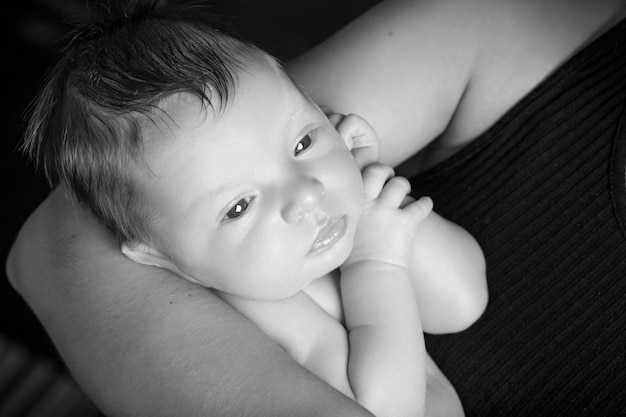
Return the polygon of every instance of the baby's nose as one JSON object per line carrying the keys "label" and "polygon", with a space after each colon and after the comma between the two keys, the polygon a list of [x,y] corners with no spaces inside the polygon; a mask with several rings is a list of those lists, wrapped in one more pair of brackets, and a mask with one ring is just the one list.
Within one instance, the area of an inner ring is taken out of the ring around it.
{"label": "baby's nose", "polygon": [[320,181],[314,178],[302,178],[292,183],[287,187],[285,203],[281,211],[282,218],[288,223],[297,223],[302,217],[316,209],[319,205],[324,192],[324,186]]}

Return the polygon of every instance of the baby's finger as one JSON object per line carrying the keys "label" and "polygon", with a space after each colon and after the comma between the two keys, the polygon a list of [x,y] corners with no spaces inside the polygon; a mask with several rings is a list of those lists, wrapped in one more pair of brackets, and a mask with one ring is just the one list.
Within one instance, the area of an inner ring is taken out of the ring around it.
{"label": "baby's finger", "polygon": [[409,213],[413,216],[413,220],[419,222],[426,218],[432,211],[433,207],[433,202],[431,198],[425,196],[412,203],[407,206],[402,210]]}
{"label": "baby's finger", "polygon": [[364,193],[365,201],[371,201],[379,197],[380,193],[388,179],[394,176],[394,170],[388,166],[380,164],[372,164],[365,168],[362,175],[363,179]]}
{"label": "baby's finger", "polygon": [[416,201],[411,195],[406,195],[403,200],[401,204],[400,203],[400,208],[403,208],[412,203]]}
{"label": "baby's finger", "polygon": [[411,188],[409,181],[403,177],[392,177],[385,185],[380,193],[379,200],[383,205],[396,208],[400,207],[408,193],[410,192]]}

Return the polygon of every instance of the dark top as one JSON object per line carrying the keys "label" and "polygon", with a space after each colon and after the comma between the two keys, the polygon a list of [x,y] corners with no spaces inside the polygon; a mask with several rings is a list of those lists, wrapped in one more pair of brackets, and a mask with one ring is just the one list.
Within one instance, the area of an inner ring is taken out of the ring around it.
{"label": "dark top", "polygon": [[427,337],[427,349],[460,394],[467,416],[603,416],[626,415],[626,20],[622,22],[570,58],[486,132],[456,154],[411,181],[416,193],[432,195],[437,212],[465,227],[479,241],[485,253],[490,300],[484,316],[468,330],[459,334]]}

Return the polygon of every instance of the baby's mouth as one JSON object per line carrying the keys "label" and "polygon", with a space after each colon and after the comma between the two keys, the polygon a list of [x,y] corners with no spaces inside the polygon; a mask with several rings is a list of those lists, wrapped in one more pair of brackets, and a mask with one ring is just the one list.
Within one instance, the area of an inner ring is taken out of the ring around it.
{"label": "baby's mouth", "polygon": [[320,229],[311,249],[310,253],[316,253],[330,248],[344,236],[346,229],[346,215],[334,217],[329,219],[324,226]]}

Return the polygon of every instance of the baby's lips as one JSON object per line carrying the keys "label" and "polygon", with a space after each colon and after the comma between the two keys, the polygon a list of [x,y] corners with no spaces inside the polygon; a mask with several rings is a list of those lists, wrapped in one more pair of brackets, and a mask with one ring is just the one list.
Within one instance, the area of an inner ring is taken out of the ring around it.
{"label": "baby's lips", "polygon": [[320,229],[312,246],[311,252],[317,252],[331,247],[344,236],[346,229],[346,215],[342,216],[339,216],[329,219],[324,226]]}

